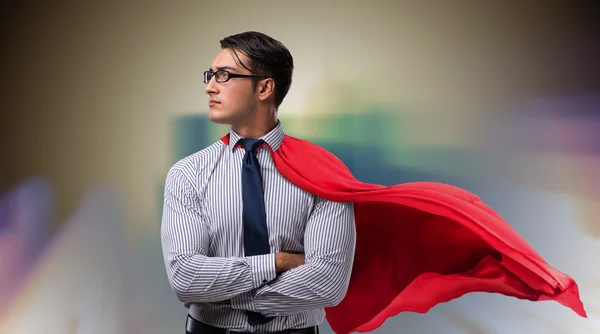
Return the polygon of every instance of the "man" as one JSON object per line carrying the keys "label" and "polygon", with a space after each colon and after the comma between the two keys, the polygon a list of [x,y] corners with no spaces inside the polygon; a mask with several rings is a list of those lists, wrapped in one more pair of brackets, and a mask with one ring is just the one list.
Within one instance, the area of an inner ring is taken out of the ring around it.
{"label": "man", "polygon": [[209,118],[216,123],[231,125],[229,146],[218,142],[176,163],[167,175],[162,230],[162,242],[169,281],[178,298],[189,308],[187,333],[225,333],[227,329],[242,332],[257,332],[316,333],[325,316],[324,308],[337,305],[343,298],[348,287],[352,267],[355,243],[355,226],[352,203],[328,201],[304,191],[288,181],[276,170],[270,152],[278,149],[284,138],[283,128],[277,117],[277,110],[287,93],[292,81],[293,59],[289,51],[279,42],[261,33],[250,32],[227,37],[221,41],[221,48],[210,69],[205,74],[206,92],[209,96]]}
{"label": "man", "polygon": [[315,332],[324,314],[335,333],[367,332],[378,328],[387,318],[406,311],[425,313],[434,306],[472,292],[498,293],[530,301],[555,300],[586,317],[575,281],[548,264],[493,210],[472,193],[450,185],[428,182],[405,183],[389,187],[363,183],[355,179],[343,163],[329,152],[307,141],[284,135],[275,113],[290,87],[293,64],[292,57],[282,44],[260,33],[250,32],[225,38],[210,70],[205,73],[211,121],[231,125],[231,131],[211,146],[176,163],[167,175],[162,233],[163,247],[170,283],[180,300],[189,307],[188,332],[217,333],[229,330],[252,332]]}

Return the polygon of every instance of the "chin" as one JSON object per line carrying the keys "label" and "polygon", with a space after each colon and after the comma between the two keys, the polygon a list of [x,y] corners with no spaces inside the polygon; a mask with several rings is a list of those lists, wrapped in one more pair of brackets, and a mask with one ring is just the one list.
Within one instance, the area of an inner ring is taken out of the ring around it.
{"label": "chin", "polygon": [[229,117],[225,114],[221,112],[210,110],[208,116],[209,120],[217,124],[231,124],[231,122],[230,117]]}

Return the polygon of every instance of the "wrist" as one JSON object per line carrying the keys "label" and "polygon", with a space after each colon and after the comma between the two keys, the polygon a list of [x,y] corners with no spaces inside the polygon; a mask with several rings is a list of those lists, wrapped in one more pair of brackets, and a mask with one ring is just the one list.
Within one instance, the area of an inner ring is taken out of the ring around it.
{"label": "wrist", "polygon": [[282,252],[280,252],[275,254],[275,269],[277,274],[279,274],[288,270],[286,267],[286,253]]}

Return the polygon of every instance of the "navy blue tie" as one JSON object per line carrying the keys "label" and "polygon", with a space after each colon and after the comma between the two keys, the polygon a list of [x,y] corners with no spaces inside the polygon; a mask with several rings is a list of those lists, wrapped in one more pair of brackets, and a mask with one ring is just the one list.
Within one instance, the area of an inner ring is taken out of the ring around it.
{"label": "navy blue tie", "polygon": [[[256,155],[256,150],[266,142],[261,140],[246,138],[239,141],[246,151],[243,161],[242,172],[243,230],[245,256],[261,255],[270,253],[269,236],[266,221],[266,217],[262,176],[258,159]],[[248,311],[248,322],[252,325],[258,325],[266,323],[274,319],[271,317],[266,317],[259,313]]]}

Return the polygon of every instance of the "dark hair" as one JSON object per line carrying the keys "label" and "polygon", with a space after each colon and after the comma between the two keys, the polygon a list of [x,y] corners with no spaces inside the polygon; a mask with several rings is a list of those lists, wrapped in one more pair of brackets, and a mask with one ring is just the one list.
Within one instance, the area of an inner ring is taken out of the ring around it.
{"label": "dark hair", "polygon": [[[230,49],[234,54],[236,63],[242,66],[254,74],[271,77],[275,82],[275,106],[277,109],[287,94],[291,85],[293,70],[293,57],[287,48],[280,42],[262,33],[251,31],[229,36],[220,41],[221,49]],[[249,60],[249,64],[243,64],[238,55],[237,52],[244,54]],[[258,81],[253,81],[255,85]]]}

